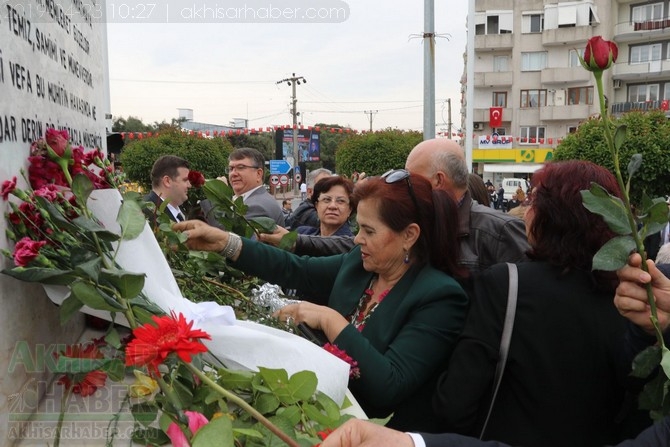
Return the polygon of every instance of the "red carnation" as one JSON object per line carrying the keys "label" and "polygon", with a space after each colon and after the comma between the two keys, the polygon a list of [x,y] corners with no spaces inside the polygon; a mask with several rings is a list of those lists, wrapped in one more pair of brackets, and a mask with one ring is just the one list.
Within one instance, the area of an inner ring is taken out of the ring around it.
{"label": "red carnation", "polygon": [[188,175],[188,179],[192,187],[197,188],[199,188],[203,186],[205,182],[205,178],[204,178],[203,174],[197,171],[191,170]]}
{"label": "red carnation", "polygon": [[178,317],[173,313],[169,316],[152,316],[155,325],[148,323],[133,330],[134,339],[128,345],[126,349],[126,366],[147,366],[150,373],[158,377],[158,366],[172,353],[176,353],[184,362],[190,362],[192,355],[208,351],[199,339],[212,339],[205,331],[192,329],[193,322],[187,322],[184,316],[180,313]]}
{"label": "red carnation", "polygon": [[27,237],[24,237],[16,243],[13,257],[15,265],[22,267],[25,267],[37,257],[41,248],[46,245],[46,241],[34,241]]}
{"label": "red carnation", "polygon": [[[100,387],[104,386],[107,378],[107,374],[99,369],[85,374],[81,373],[75,374],[65,374],[57,381],[67,389],[71,388],[73,393],[80,394],[85,397],[91,395]],[[62,354],[66,357],[72,358],[91,359],[102,359],[103,355],[95,344],[90,343],[86,345],[75,345],[67,346],[65,350]]]}
{"label": "red carnation", "polygon": [[17,177],[15,176],[11,179],[13,180],[8,180],[3,182],[0,190],[0,194],[5,201],[8,200],[9,194],[10,194],[16,189],[16,185]]}

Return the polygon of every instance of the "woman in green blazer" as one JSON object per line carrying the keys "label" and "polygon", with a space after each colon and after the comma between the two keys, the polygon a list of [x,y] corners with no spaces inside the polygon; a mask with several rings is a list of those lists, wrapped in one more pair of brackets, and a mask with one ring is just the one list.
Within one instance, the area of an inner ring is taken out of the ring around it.
{"label": "woman in green blazer", "polygon": [[301,289],[312,301],[286,306],[277,313],[280,319],[302,323],[324,332],[330,342],[343,350],[358,363],[360,377],[350,379],[350,389],[369,417],[386,417],[393,414],[388,426],[402,430],[440,430],[430,404],[438,373],[445,367],[464,322],[467,304],[466,294],[451,275],[462,274],[456,264],[458,245],[456,238],[456,204],[446,192],[434,190],[426,179],[403,170],[396,170],[358,184],[353,198],[357,205],[357,219],[360,230],[356,238],[356,247],[346,254],[324,257],[300,256],[217,229],[199,221],[177,223],[174,230],[187,232],[187,244],[193,249],[218,251],[231,260],[236,268],[287,288]]}

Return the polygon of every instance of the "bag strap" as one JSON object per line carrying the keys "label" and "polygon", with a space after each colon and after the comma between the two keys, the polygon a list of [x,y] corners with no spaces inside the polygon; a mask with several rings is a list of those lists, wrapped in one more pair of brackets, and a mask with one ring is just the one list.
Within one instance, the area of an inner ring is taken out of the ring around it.
{"label": "bag strap", "polygon": [[482,439],[488,424],[495,402],[506,364],[509,347],[514,324],[518,290],[518,272],[516,264],[511,263],[507,263],[509,276],[508,297],[506,311],[499,352],[499,358],[496,368],[493,392],[488,412],[480,434],[480,439]]}

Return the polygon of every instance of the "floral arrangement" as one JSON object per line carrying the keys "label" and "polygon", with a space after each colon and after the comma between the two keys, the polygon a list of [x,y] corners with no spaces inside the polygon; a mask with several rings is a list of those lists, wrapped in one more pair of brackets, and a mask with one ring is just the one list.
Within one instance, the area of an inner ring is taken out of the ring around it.
{"label": "floral arrangement", "polygon": [[[351,416],[341,415],[339,405],[317,389],[317,375],[310,371],[300,371],[290,376],[284,369],[259,368],[258,372],[234,371],[224,367],[210,355],[203,342],[211,339],[208,333],[195,327],[183,314],[166,314],[143,294],[145,275],[124,270],[116,260],[121,243],[138,237],[146,225],[142,199],[136,192],[125,192],[117,219],[121,233],[106,230],[87,205],[96,189],[121,188],[122,182],[100,151],[85,152],[82,147],[71,147],[67,132],[49,129],[46,138],[32,144],[27,173],[22,173],[30,188],[18,188],[16,177],[2,183],[0,194],[9,204],[7,236],[15,243],[14,251],[2,250],[16,265],[2,272],[20,280],[47,285],[68,286],[69,294],[60,307],[60,318],[63,323],[84,307],[109,312],[113,320],[123,315],[131,331],[127,337],[117,325],[110,324],[102,337],[88,343],[68,346],[57,355],[55,372],[62,375],[58,381],[64,388],[62,409],[71,395],[91,396],[109,380],[122,382],[131,371],[136,381],[129,386],[126,401],[135,420],[134,442],[159,446],[171,441],[174,446],[246,445],[251,446],[277,445],[279,440],[291,446],[312,446]],[[214,253],[187,253],[182,236],[172,231],[164,221],[155,233],[168,257],[185,269],[175,275],[193,285],[195,276],[200,276],[201,292],[208,287],[226,290],[240,305],[243,314],[250,315],[251,304],[244,300],[244,292],[212,280],[202,281],[202,271],[210,271],[215,278],[226,263]],[[195,173],[192,181],[195,186],[206,187],[207,183]],[[54,444],[59,445],[60,428],[64,416],[62,411]],[[220,184],[213,191],[221,193]]]}
{"label": "floral arrangement", "polygon": [[[612,271],[623,267],[627,262],[629,254],[636,250],[642,257],[642,268],[647,270],[645,249],[643,242],[646,236],[659,232],[668,222],[668,207],[664,197],[651,199],[645,195],[642,200],[642,204],[633,211],[630,201],[630,182],[642,164],[642,154],[633,155],[627,167],[628,179],[624,182],[620,166],[619,151],[626,137],[627,127],[622,125],[615,128],[608,116],[602,81],[603,72],[611,67],[618,57],[618,48],[614,42],[607,41],[598,35],[588,40],[581,62],[584,68],[594,74],[599,98],[600,114],[606,142],[614,163],[616,179],[623,194],[622,200],[611,195],[599,185],[593,184],[589,191],[582,191],[582,198],[585,207],[591,211],[602,216],[610,228],[618,235],[603,246],[593,258],[593,269]],[[651,320],[656,330],[657,344],[648,348],[637,356],[633,364],[632,375],[642,378],[649,378],[658,369],[657,375],[647,383],[640,397],[641,406],[649,410],[653,418],[660,418],[670,412],[670,396],[667,392],[670,375],[670,352],[665,345],[658,322],[656,305],[651,287],[648,283],[647,291],[651,312]]]}

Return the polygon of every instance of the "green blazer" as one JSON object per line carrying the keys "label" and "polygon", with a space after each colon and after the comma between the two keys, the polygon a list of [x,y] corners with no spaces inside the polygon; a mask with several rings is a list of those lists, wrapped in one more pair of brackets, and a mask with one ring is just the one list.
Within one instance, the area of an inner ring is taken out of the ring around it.
{"label": "green blazer", "polygon": [[[352,325],[345,328],[332,342],[358,362],[360,378],[350,380],[349,387],[368,417],[384,417],[395,413],[388,426],[401,430],[438,431],[439,423],[433,412],[431,402],[439,372],[444,370],[464,323],[467,305],[467,296],[459,284],[450,276],[427,265],[411,267],[369,317],[361,333]],[[355,247],[347,254],[323,257],[299,256],[262,243],[244,239],[240,257],[233,265],[245,272],[286,288],[299,289],[315,303],[330,306],[345,317],[353,312],[375,273],[364,270],[359,247]]]}

